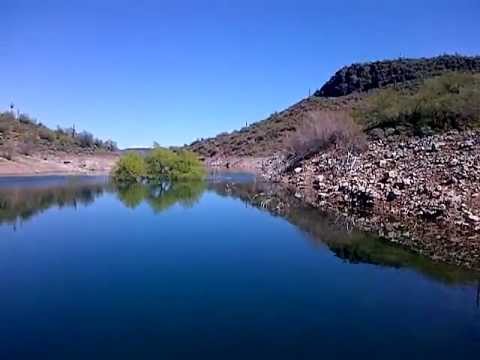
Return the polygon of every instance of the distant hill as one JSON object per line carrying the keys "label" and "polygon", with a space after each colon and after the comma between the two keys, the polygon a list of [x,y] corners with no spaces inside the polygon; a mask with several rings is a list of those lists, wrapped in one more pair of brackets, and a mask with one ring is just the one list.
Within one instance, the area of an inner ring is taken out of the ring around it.
{"label": "distant hill", "polygon": [[115,142],[108,140],[104,141],[95,137],[91,133],[84,131],[78,132],[73,128],[65,129],[59,128],[53,130],[25,114],[21,114],[16,116],[11,112],[0,112],[0,157],[10,160],[17,155],[31,155],[39,153],[51,153],[62,152],[76,154],[81,154],[99,152],[113,152],[117,150],[117,146]]}
{"label": "distant hill", "polygon": [[259,156],[268,156],[280,151],[287,150],[289,137],[299,129],[307,118],[307,114],[318,111],[345,111],[349,112],[368,98],[378,89],[388,87],[414,87],[423,80],[454,71],[480,73],[480,57],[470,57],[454,55],[445,55],[432,58],[388,60],[362,64],[356,64],[343,68],[336,72],[334,76],[312,96],[302,100],[283,111],[273,114],[266,119],[252,124],[239,130],[228,133],[223,133],[211,138],[198,140],[186,147],[205,158]]}
{"label": "distant hill", "polygon": [[416,81],[440,75],[450,71],[467,72],[480,72],[480,56],[473,57],[469,57],[457,55],[444,55],[439,57],[414,59],[401,58],[396,60],[376,61],[376,62],[356,64],[344,67],[336,72],[314,95],[320,97],[337,97],[347,95],[356,92],[364,92],[373,89],[382,88],[395,85],[404,86]]}
{"label": "distant hill", "polygon": [[304,120],[308,113],[321,110],[336,111],[349,109],[362,97],[353,95],[336,99],[327,99],[316,97],[311,97],[304,99],[283,111],[271,115],[266,119],[252,124],[239,130],[234,131],[230,133],[223,133],[211,138],[205,139],[200,139],[187,146],[187,149],[195,152],[205,158],[236,156],[240,157],[249,156],[267,156],[279,151],[285,150],[287,144],[287,140],[290,135],[296,132],[297,128]]}

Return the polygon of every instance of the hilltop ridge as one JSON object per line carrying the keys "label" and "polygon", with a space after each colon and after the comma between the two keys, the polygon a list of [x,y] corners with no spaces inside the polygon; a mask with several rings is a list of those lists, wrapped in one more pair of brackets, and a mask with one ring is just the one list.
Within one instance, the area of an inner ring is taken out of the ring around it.
{"label": "hilltop ridge", "polygon": [[345,112],[349,113],[371,97],[375,92],[384,88],[393,87],[413,89],[423,81],[437,76],[452,72],[480,73],[480,56],[471,57],[456,55],[444,55],[432,58],[408,59],[387,60],[368,63],[350,65],[339,70],[312,96],[303,99],[282,111],[274,113],[267,118],[230,133],[223,133],[211,138],[197,140],[186,147],[206,159],[237,157],[257,157],[270,156],[281,151],[288,150],[289,137],[295,134],[303,125],[308,118],[308,114],[318,112]]}
{"label": "hilltop ridge", "polygon": [[375,89],[391,86],[407,86],[417,81],[441,75],[447,72],[480,72],[480,56],[471,57],[458,55],[443,55],[431,58],[401,58],[394,60],[387,60],[363,63],[357,63],[344,67],[339,70],[318,90],[314,94],[314,96],[321,97],[338,97],[347,95],[356,92],[363,92]]}

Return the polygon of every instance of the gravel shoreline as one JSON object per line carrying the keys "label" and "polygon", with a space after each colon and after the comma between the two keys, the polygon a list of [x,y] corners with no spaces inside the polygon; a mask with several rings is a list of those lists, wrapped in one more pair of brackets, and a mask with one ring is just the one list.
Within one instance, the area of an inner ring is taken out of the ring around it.
{"label": "gravel shoreline", "polygon": [[480,270],[480,131],[475,131],[453,132],[425,137],[404,137],[394,136],[369,142],[368,150],[360,155],[345,154],[337,149],[322,153],[301,163],[287,174],[274,170],[266,175],[271,179],[280,183],[294,193],[296,197],[317,208],[336,212],[348,217],[361,229],[375,232],[389,241],[403,245],[416,252],[436,260]]}
{"label": "gravel shoreline", "polygon": [[251,171],[266,179],[279,185],[305,203],[322,211],[341,215],[361,230],[372,232],[393,243],[399,244],[413,251],[435,260],[474,269],[480,271],[480,131],[451,131],[441,134],[423,137],[404,137],[396,135],[368,141],[368,150],[360,154],[348,154],[338,149],[327,151],[299,163],[289,172],[284,171],[288,163],[280,156],[265,158],[216,159],[207,163],[212,167],[228,167]]}

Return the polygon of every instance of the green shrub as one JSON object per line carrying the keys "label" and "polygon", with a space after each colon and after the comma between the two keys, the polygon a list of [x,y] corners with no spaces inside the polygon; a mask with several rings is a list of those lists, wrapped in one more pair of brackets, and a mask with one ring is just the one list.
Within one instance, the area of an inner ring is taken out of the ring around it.
{"label": "green shrub", "polygon": [[201,162],[194,153],[182,150],[174,151],[158,147],[144,158],[135,153],[129,153],[120,159],[113,173],[114,180],[118,182],[136,182],[144,180],[154,183],[159,183],[167,181],[192,180],[201,180],[205,175],[205,170]]}
{"label": "green shrub", "polygon": [[147,170],[147,175],[149,179],[154,181],[173,180],[189,180],[200,179],[205,176],[205,171],[203,165],[194,153],[182,150],[177,152],[162,148],[155,148],[145,159]]}
{"label": "green shrub", "polygon": [[177,160],[177,155],[173,152],[163,148],[157,147],[145,158],[147,173],[148,177],[152,180],[156,180],[161,181],[169,178],[169,174],[170,175]]}
{"label": "green shrub", "polygon": [[146,169],[145,162],[144,158],[136,153],[128,153],[120,158],[117,163],[113,171],[113,178],[115,182],[122,183],[132,183],[140,181],[144,177],[146,176]]}
{"label": "green shrub", "polygon": [[186,151],[180,151],[176,153],[177,159],[174,164],[171,175],[171,179],[178,180],[189,180],[202,179],[205,175],[205,170],[203,165],[196,155],[192,152]]}
{"label": "green shrub", "polygon": [[416,91],[412,92],[389,89],[382,90],[367,99],[354,114],[357,120],[362,123],[366,129],[393,127],[399,125],[405,125],[417,130],[427,126],[438,130],[452,128],[460,129],[480,126],[480,77],[476,75],[463,73],[448,73],[444,75],[426,80]]}

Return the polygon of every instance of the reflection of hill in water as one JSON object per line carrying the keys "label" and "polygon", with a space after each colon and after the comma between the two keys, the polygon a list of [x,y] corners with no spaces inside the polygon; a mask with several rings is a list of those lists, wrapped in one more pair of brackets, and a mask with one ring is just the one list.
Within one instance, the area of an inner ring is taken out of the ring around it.
{"label": "reflection of hill in water", "polygon": [[151,185],[145,185],[137,184],[126,187],[117,187],[110,183],[106,177],[46,177],[45,178],[13,179],[0,181],[0,224],[7,223],[14,224],[18,221],[25,221],[52,207],[69,207],[86,206],[93,203],[96,198],[107,192],[116,192],[118,197],[124,205],[130,208],[135,208],[143,202],[147,203],[155,213],[164,211],[177,203],[186,207],[191,207],[199,200],[205,188],[205,182],[197,182]]}
{"label": "reflection of hill in water", "polygon": [[468,283],[480,278],[478,274],[453,266],[437,263],[387,242],[382,241],[374,236],[349,229],[347,224],[319,214],[318,210],[303,206],[292,196],[265,184],[253,182],[246,178],[229,177],[228,183],[220,176],[207,183],[199,182],[165,184],[153,186],[139,185],[117,188],[108,182],[108,178],[63,177],[30,179],[21,181],[14,179],[8,181],[0,180],[0,224],[27,220],[52,207],[67,207],[86,206],[94,202],[96,198],[107,192],[111,193],[116,192],[117,196],[126,207],[134,208],[143,203],[148,204],[155,213],[161,213],[176,204],[188,207],[192,206],[199,200],[206,189],[213,191],[219,195],[240,199],[249,205],[269,211],[272,215],[281,216],[305,233],[312,243],[319,246],[326,246],[339,257],[351,263],[365,263],[398,268],[410,268],[431,278],[447,283]]}
{"label": "reflection of hill in water", "polygon": [[86,206],[94,202],[96,198],[104,193],[108,189],[106,178],[97,177],[93,178],[81,177],[52,177],[50,178],[35,178],[18,180],[14,178],[5,180],[0,183],[0,224],[5,223],[10,223],[14,224],[18,221],[25,221],[54,206],[61,207],[76,207],[82,205]]}
{"label": "reflection of hill in water", "polygon": [[434,262],[426,257],[413,253],[406,249],[382,240],[373,235],[357,231],[351,229],[348,223],[341,219],[336,219],[329,216],[320,214],[318,209],[314,209],[303,205],[291,195],[270,185],[259,183],[214,183],[209,185],[210,189],[221,195],[240,199],[248,204],[265,210],[276,216],[281,216],[305,233],[314,244],[320,246],[325,245],[340,258],[351,263],[364,263],[399,268],[410,268],[431,278],[447,283],[469,283],[480,279],[480,274],[454,266]]}

